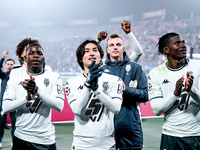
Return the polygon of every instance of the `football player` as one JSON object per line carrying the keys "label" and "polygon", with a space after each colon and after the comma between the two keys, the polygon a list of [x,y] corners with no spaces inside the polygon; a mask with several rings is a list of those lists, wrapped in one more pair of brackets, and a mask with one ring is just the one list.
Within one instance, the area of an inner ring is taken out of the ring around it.
{"label": "football player", "polygon": [[[43,64],[45,59],[44,55],[44,51],[39,43],[34,43],[29,45],[26,49],[26,55],[24,56],[24,60],[27,64],[27,68],[21,69],[15,69],[11,72],[7,87],[4,94],[3,103],[3,112],[6,113],[16,110],[16,129],[14,135],[13,146],[12,150],[27,149],[31,149],[35,150],[42,149],[47,149],[56,150],[55,137],[55,130],[53,125],[51,122],[51,109],[54,109],[60,112],[63,108],[64,104],[64,96],[62,88],[62,82],[59,74],[51,71],[46,71]],[[17,71],[17,73],[14,72]]]}
{"label": "football player", "polygon": [[159,39],[158,46],[158,52],[166,56],[167,57],[167,61],[159,66],[151,70],[148,77],[149,85],[149,95],[150,103],[154,113],[158,115],[164,114],[164,119],[160,149],[161,150],[175,150],[182,149],[199,150],[200,148],[200,92],[199,90],[200,64],[199,60],[193,60],[186,57],[187,52],[187,48],[183,39],[179,34],[172,32],[164,35]]}
{"label": "football player", "polygon": [[99,44],[94,40],[86,40],[79,46],[76,52],[77,60],[79,64],[84,71],[84,73],[72,78],[67,81],[66,86],[66,93],[68,102],[73,111],[75,115],[75,127],[73,132],[74,136],[72,145],[72,149],[108,149],[115,149],[114,132],[114,125],[113,123],[114,115],[118,113],[121,107],[122,99],[122,80],[118,77],[104,73],[103,74],[100,66],[100,62],[103,57],[103,51]]}

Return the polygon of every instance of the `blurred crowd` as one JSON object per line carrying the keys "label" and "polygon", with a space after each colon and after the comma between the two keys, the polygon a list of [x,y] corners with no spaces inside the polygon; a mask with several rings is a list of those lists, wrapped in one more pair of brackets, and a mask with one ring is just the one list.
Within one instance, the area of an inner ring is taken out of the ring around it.
{"label": "blurred crowd", "polygon": [[[130,55],[134,50],[129,40],[122,29],[120,23],[116,23],[103,26],[98,26],[78,27],[70,27],[63,29],[62,28],[50,30],[49,28],[42,27],[38,27],[34,29],[29,29],[29,28],[21,30],[5,27],[0,30],[0,48],[2,53],[7,48],[10,52],[10,57],[15,59],[15,53],[16,45],[23,39],[27,37],[38,39],[42,45],[45,52],[46,60],[46,64],[52,67],[53,70],[60,73],[77,73],[81,71],[81,70],[76,61],[76,56],[75,52],[79,44],[83,41],[88,38],[93,39],[97,39],[98,32],[103,31],[108,31],[108,36],[114,33],[118,34],[125,40],[124,44],[126,48],[126,52]],[[200,18],[197,17],[193,19],[183,20],[175,20],[170,22],[166,22],[165,19],[160,18],[156,19],[137,22],[132,21],[132,31],[135,36],[138,40],[141,45],[143,50],[143,54],[138,63],[142,65],[145,72],[148,73],[149,70],[157,66],[165,61],[165,57],[161,55],[158,55],[157,43],[159,37],[168,32],[176,32],[180,34],[185,40],[186,45],[189,53],[191,47],[195,48],[194,49],[193,53],[200,53]],[[101,45],[106,54],[106,41],[102,41]]]}

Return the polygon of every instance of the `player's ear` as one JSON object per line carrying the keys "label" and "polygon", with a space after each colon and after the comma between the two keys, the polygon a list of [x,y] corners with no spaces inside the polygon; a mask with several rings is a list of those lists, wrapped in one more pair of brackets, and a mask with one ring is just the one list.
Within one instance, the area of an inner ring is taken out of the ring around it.
{"label": "player's ear", "polygon": [[125,47],[123,47],[123,53],[125,51]]}
{"label": "player's ear", "polygon": [[165,47],[164,46],[163,51],[165,54],[169,54],[169,48],[167,47]]}

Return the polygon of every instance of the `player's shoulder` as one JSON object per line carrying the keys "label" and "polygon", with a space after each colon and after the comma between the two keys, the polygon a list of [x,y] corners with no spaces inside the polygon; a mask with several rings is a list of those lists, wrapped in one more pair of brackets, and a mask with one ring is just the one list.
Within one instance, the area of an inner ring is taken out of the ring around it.
{"label": "player's shoulder", "polygon": [[53,78],[60,78],[60,77],[59,73],[51,71],[46,71],[47,75],[48,73],[50,77]]}
{"label": "player's shoulder", "polygon": [[48,65],[45,65],[45,69],[44,67],[45,71],[47,71],[52,72],[52,68]]}
{"label": "player's shoulder", "polygon": [[81,74],[83,73],[76,75],[68,79],[67,81],[72,83],[81,81],[85,79],[85,81],[87,77],[83,74]]}
{"label": "player's shoulder", "polygon": [[16,66],[18,67],[13,67],[11,71],[11,74],[19,74],[19,73],[24,71],[25,69],[25,67],[23,66]]}
{"label": "player's shoulder", "polygon": [[200,60],[192,59],[187,59],[188,64],[192,65],[196,65],[195,66],[197,65],[200,66]]}
{"label": "player's shoulder", "polygon": [[138,69],[142,69],[142,66],[136,62],[132,61],[128,61],[127,65],[126,63],[126,69],[129,65],[133,67],[132,68],[137,70]]}
{"label": "player's shoulder", "polygon": [[166,70],[167,69],[166,64],[166,62],[150,70],[149,73],[158,73]]}
{"label": "player's shoulder", "polygon": [[103,72],[101,76],[101,79],[105,80],[104,79],[111,81],[116,81],[121,80],[121,78],[115,75],[110,74],[106,73]]}

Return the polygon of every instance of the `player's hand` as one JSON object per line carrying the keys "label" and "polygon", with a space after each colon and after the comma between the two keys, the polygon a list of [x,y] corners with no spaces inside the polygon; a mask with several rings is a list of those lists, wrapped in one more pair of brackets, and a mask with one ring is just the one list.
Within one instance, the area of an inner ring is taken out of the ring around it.
{"label": "player's hand", "polygon": [[88,68],[89,68],[88,78],[87,76],[86,85],[88,87],[93,89],[91,90],[96,90],[94,89],[98,88],[98,77],[102,76],[101,75],[102,68],[100,68],[100,64],[95,64],[96,60],[95,62],[94,60]]}
{"label": "player's hand", "polygon": [[125,92],[126,88],[126,86],[124,82],[122,80],[122,84],[123,86],[122,91]]}
{"label": "player's hand", "polygon": [[128,21],[124,20],[124,22],[121,22],[121,26],[125,33],[127,34],[131,32],[131,23]]}
{"label": "player's hand", "polygon": [[8,50],[5,50],[3,53],[3,54],[2,58],[6,59],[4,58],[7,57],[8,53],[9,53]]}
{"label": "player's hand", "polygon": [[182,76],[176,83],[175,89],[174,92],[175,97],[176,96],[180,96],[182,89],[182,88],[184,85],[184,76]]}
{"label": "player's hand", "polygon": [[26,91],[27,89],[27,93],[28,91],[29,93],[34,95],[36,92],[37,94],[38,88],[35,82],[35,78],[33,77],[32,76],[30,73],[29,77],[30,75],[30,79],[26,79],[22,82],[22,86],[23,86]]}
{"label": "player's hand", "polygon": [[106,31],[102,31],[98,33],[98,35],[97,39],[100,41],[104,40],[107,36],[108,34],[108,32]]}
{"label": "player's hand", "polygon": [[190,91],[193,84],[193,80],[194,78],[191,74],[190,76],[188,71],[186,74],[187,77],[185,81],[185,89],[188,93]]}
{"label": "player's hand", "polygon": [[34,95],[29,92],[27,92],[27,94],[26,99],[30,101],[33,97],[33,96]]}

